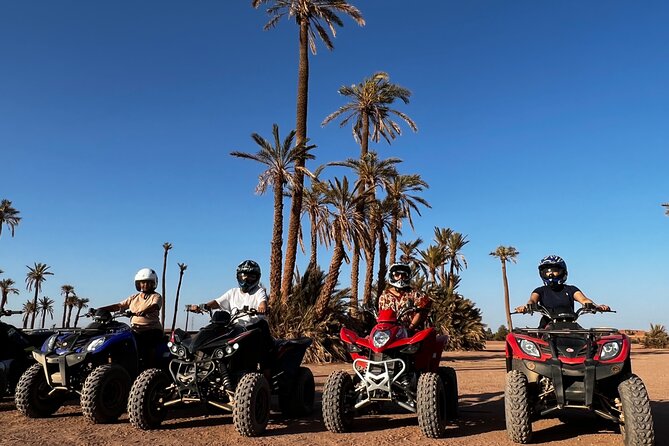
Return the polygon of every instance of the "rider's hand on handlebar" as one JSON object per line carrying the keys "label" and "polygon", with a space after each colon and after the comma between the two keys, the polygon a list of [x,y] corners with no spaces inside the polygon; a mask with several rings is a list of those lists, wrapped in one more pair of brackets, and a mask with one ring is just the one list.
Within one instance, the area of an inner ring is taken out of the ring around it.
{"label": "rider's hand on handlebar", "polygon": [[527,307],[524,305],[518,307],[516,307],[515,310],[518,313],[526,313],[527,311]]}
{"label": "rider's hand on handlebar", "polygon": [[607,305],[597,305],[595,306],[597,310],[603,312],[607,312],[611,311],[609,306]]}

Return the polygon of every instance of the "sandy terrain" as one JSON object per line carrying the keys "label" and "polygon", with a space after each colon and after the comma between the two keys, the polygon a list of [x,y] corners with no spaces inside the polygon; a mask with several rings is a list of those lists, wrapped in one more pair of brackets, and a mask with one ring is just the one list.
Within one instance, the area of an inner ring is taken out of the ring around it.
{"label": "sandy terrain", "polygon": [[[336,364],[312,366],[317,385],[317,409],[311,418],[303,420],[286,420],[277,416],[272,419],[266,437],[251,439],[242,438],[235,431],[229,414],[206,414],[203,409],[195,407],[173,411],[161,430],[142,432],[132,427],[125,416],[115,425],[89,425],[84,420],[78,405],[71,404],[60,409],[53,417],[46,419],[26,419],[16,411],[12,399],[0,400],[0,445],[185,445],[190,446],[227,444],[250,445],[337,445],[368,444],[372,445],[411,444],[417,445],[438,444],[477,446],[488,445],[512,445],[506,436],[503,410],[504,366],[503,342],[491,342],[486,351],[448,353],[444,363],[457,369],[461,399],[460,419],[449,428],[447,437],[440,440],[428,440],[421,435],[414,415],[400,412],[369,415],[356,420],[354,432],[347,434],[332,434],[325,429],[320,416],[320,393],[324,381],[332,370],[347,368],[347,364]],[[669,445],[669,380],[666,369],[669,364],[669,350],[647,350],[635,346],[633,350],[633,369],[644,381],[650,394],[655,422],[657,445]],[[544,420],[534,423],[534,444],[553,445],[605,446],[622,444],[620,435],[595,419],[585,416],[581,422],[562,424],[556,419]]]}

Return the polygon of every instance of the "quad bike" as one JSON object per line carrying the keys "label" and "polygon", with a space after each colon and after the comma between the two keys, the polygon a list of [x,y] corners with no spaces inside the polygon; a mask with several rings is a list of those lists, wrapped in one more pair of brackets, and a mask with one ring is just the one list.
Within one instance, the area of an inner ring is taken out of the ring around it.
{"label": "quad bike", "polygon": [[275,340],[272,347],[268,347],[269,334],[263,335],[261,324],[267,326],[265,321],[243,327],[235,322],[243,316],[257,314],[256,310],[245,307],[241,309],[233,308],[231,312],[217,311],[212,315],[210,323],[192,336],[180,329],[175,330],[168,345],[174,357],[168,367],[169,374],[159,369],[148,369],[141,374],[132,387],[128,403],[129,421],[136,427],[143,430],[158,428],[165,418],[170,407],[180,404],[205,403],[206,407],[232,412],[234,426],[240,435],[249,437],[263,435],[269,420],[271,395],[276,393],[283,414],[293,416],[310,414],[313,409],[315,394],[314,378],[310,369],[300,365],[307,348],[313,343],[309,337],[291,340]]}
{"label": "quad bike", "polygon": [[[0,397],[7,395],[13,395],[19,378],[22,374],[34,361],[31,353],[34,349],[38,349],[43,344],[44,340],[53,334],[53,330],[40,329],[30,330],[25,329],[23,330],[18,329],[12,325],[0,321],[0,364]],[[0,317],[22,314],[22,311],[2,310],[0,313]]]}
{"label": "quad bike", "polygon": [[532,434],[532,420],[557,415],[561,420],[568,411],[588,411],[619,425],[625,446],[654,445],[654,430],[649,398],[642,380],[632,373],[629,337],[612,328],[583,328],[576,321],[581,314],[600,312],[593,304],[586,304],[575,312],[570,308],[549,309],[538,304],[529,304],[528,313],[538,312],[546,317],[549,321],[545,328],[533,329],[529,328],[515,329],[506,338],[506,361],[505,414],[508,437],[514,442],[523,444],[530,441]]}
{"label": "quad bike", "polygon": [[[23,415],[32,418],[46,417],[53,414],[70,398],[79,396],[83,415],[91,423],[110,423],[116,421],[125,411],[129,390],[134,379],[144,367],[145,358],[139,358],[136,340],[128,324],[116,321],[118,317],[134,315],[127,311],[112,314],[105,310],[99,310],[93,315],[94,321],[85,328],[58,330],[45,341],[40,351],[33,351],[36,362],[25,371],[18,382],[15,400],[17,408]],[[166,344],[161,342],[155,349],[155,363],[166,365],[169,355]]]}
{"label": "quad bike", "polygon": [[355,415],[363,408],[381,402],[390,402],[412,413],[417,413],[419,426],[424,435],[431,438],[439,438],[445,434],[447,421],[457,418],[458,405],[457,377],[454,368],[438,366],[447,337],[437,335],[433,328],[427,328],[409,336],[405,327],[399,322],[406,313],[415,311],[415,307],[407,307],[397,314],[392,310],[381,310],[377,318],[377,322],[368,336],[360,337],[353,331],[344,327],[340,330],[340,337],[352,357],[354,376],[345,371],[336,371],[330,374],[325,384],[322,400],[324,422],[327,429],[336,433],[347,432],[351,430]]}

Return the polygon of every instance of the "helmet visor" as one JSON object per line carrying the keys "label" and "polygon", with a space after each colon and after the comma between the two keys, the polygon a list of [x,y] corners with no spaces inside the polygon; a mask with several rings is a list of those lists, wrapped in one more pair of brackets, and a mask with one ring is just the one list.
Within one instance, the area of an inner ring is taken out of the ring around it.
{"label": "helmet visor", "polygon": [[241,272],[237,274],[238,281],[239,280],[251,283],[257,282],[259,278],[257,274],[244,272]]}
{"label": "helmet visor", "polygon": [[407,280],[409,279],[409,275],[406,271],[402,270],[394,270],[391,275],[393,279],[400,280]]}
{"label": "helmet visor", "polygon": [[555,278],[560,277],[564,274],[564,270],[562,268],[555,266],[548,266],[550,267],[542,268],[540,272],[542,278],[545,279]]}

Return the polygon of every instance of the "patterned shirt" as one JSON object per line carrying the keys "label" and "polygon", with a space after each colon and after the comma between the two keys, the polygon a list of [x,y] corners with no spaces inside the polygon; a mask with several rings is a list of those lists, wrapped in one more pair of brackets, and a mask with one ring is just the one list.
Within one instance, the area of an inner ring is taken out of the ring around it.
{"label": "patterned shirt", "polygon": [[[403,290],[399,290],[393,287],[388,287],[383,292],[379,298],[378,307],[379,305],[379,311],[386,309],[392,309],[397,314],[403,310],[408,302],[412,302],[418,309],[427,312],[431,308],[432,302],[430,298],[426,294],[416,290],[411,289]],[[401,322],[405,325],[409,325],[413,317],[413,313],[409,312],[402,317]]]}

